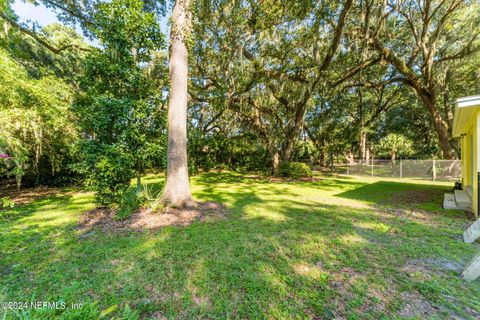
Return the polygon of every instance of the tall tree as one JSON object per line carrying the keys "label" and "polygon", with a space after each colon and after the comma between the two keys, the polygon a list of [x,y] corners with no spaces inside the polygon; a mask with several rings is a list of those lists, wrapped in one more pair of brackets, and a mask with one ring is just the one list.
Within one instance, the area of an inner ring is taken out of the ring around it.
{"label": "tall tree", "polygon": [[441,81],[445,68],[451,63],[469,56],[480,50],[479,5],[477,1],[460,0],[386,1],[380,2],[371,0],[360,3],[362,37],[369,48],[382,55],[383,59],[397,71],[399,80],[405,85],[411,87],[430,114],[444,158],[453,158],[455,154],[451,139],[451,125],[452,115],[445,116],[441,109]]}
{"label": "tall tree", "polygon": [[177,0],[173,8],[170,38],[171,43],[169,68],[170,78],[170,91],[168,111],[168,140],[167,173],[166,184],[162,196],[163,203],[179,207],[187,206],[191,205],[193,201],[191,197],[188,172],[187,155],[187,116],[188,94],[188,54],[187,43],[191,27],[191,4],[190,0]]}
{"label": "tall tree", "polygon": [[81,143],[82,164],[80,168],[95,189],[97,198],[102,203],[116,202],[129,186],[135,168],[137,175],[137,190],[140,190],[142,166],[150,156],[152,140],[159,146],[162,117],[158,111],[158,93],[155,89],[156,84],[150,77],[144,68],[151,62],[151,52],[159,50],[164,44],[155,13],[145,12],[142,0],[114,0],[110,2],[99,4],[94,16],[96,23],[93,32],[103,45],[101,49],[97,48],[88,55],[84,64],[85,74],[81,79],[81,92],[78,96],[75,103],[78,121],[84,132],[85,139]]}
{"label": "tall tree", "polygon": [[242,125],[258,135],[270,153],[274,172],[281,161],[289,161],[296,141],[301,134],[306,112],[319,88],[326,83],[331,68],[344,45],[342,41],[343,33],[353,1],[345,1],[345,3],[309,1],[305,0],[292,5],[278,1],[215,2],[217,7],[206,6],[197,17],[199,23],[195,25],[196,40],[195,48],[198,77],[193,83],[196,90],[195,97],[210,103],[218,95],[224,99],[226,107],[232,111]]}

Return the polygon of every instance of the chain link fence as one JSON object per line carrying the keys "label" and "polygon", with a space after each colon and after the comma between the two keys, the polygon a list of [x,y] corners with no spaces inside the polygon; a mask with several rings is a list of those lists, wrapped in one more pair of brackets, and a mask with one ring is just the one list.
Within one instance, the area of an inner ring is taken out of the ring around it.
{"label": "chain link fence", "polygon": [[333,165],[333,171],[340,174],[361,176],[384,177],[403,178],[446,181],[452,181],[459,180],[461,176],[461,160],[398,160],[394,161],[388,160],[375,160],[363,161],[359,160],[352,163],[340,164]]}

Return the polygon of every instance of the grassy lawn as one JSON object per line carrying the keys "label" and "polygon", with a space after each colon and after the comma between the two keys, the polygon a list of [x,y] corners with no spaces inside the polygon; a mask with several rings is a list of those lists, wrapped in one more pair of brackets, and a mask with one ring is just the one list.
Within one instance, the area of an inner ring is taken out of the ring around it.
{"label": "grassy lawn", "polygon": [[[401,318],[472,319],[480,317],[480,281],[467,283],[458,277],[462,269],[480,247],[462,243],[461,233],[471,222],[463,212],[441,210],[443,193],[452,187],[444,183],[398,181],[385,179],[324,177],[309,182],[292,182],[272,181],[230,173],[208,173],[192,177],[193,192],[196,200],[223,202],[231,211],[225,219],[194,223],[185,227],[167,227],[156,231],[109,233],[97,230],[83,237],[76,228],[81,214],[95,207],[92,194],[68,190],[36,200],[15,208],[0,211],[0,301],[64,301],[68,307],[72,303],[82,303],[81,309],[21,311],[6,313],[6,318],[33,318],[96,319],[103,310],[106,318],[251,318],[306,319],[310,318],[381,319]],[[159,176],[147,176],[145,183],[161,185],[163,179]]]}

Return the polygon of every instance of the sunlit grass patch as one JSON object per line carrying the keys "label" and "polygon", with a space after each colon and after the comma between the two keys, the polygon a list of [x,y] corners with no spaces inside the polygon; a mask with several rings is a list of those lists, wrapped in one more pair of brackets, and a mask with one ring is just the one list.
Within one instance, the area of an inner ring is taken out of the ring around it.
{"label": "sunlit grass patch", "polygon": [[[48,310],[27,312],[31,318],[67,318],[74,315],[83,319],[94,319],[104,310],[116,306],[110,315],[121,318],[131,310],[143,317],[190,318],[324,318],[334,317],[379,319],[399,317],[422,306],[432,311],[435,318],[448,318],[451,314],[472,319],[480,310],[480,286],[478,282],[466,283],[459,278],[458,265],[463,266],[474,254],[477,247],[461,242],[461,234],[469,222],[463,212],[444,212],[436,196],[451,188],[444,183],[406,183],[402,181],[347,178],[332,176],[310,181],[270,181],[227,172],[223,173],[207,173],[192,177],[192,193],[197,200],[222,202],[232,213],[224,219],[192,223],[184,227],[169,226],[158,230],[118,234],[95,229],[82,236],[75,230],[82,213],[95,207],[92,193],[68,192],[49,196],[0,213],[0,300],[62,300],[83,303],[83,310]],[[143,182],[161,190],[164,179],[160,174],[144,177]],[[411,191],[419,190],[426,196],[409,202]],[[415,296],[419,302],[407,309]],[[7,319],[17,317],[13,312],[7,312]]]}

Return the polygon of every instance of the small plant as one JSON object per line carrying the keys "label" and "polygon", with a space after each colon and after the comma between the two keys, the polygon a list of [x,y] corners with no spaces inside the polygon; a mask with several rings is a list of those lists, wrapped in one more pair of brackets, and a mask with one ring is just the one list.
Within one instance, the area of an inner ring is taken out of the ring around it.
{"label": "small plant", "polygon": [[116,216],[115,215],[116,219],[122,220],[127,218],[132,215],[133,212],[141,206],[142,202],[142,198],[141,193],[139,193],[134,189],[127,189],[121,194],[118,200],[118,212]]}
{"label": "small plant", "polygon": [[163,204],[159,197],[160,191],[155,191],[153,187],[149,187],[148,185],[143,185],[143,189],[141,192],[141,196],[143,203],[147,206],[153,211],[157,211],[163,208]]}
{"label": "small plant", "polygon": [[143,185],[141,190],[130,188],[126,190],[121,193],[116,201],[118,204],[118,212],[115,219],[121,220],[125,219],[131,216],[138,208],[143,207],[148,207],[152,211],[157,211],[163,208],[163,204],[159,197],[160,191],[148,186],[149,185]]}
{"label": "small plant", "polygon": [[284,162],[280,164],[279,170],[279,174],[284,177],[289,177],[295,179],[301,178],[304,177],[312,177],[313,175],[311,168],[306,164],[305,163],[293,162]]}
{"label": "small plant", "polygon": [[10,207],[8,208],[13,208],[15,206],[15,202],[10,199],[7,197],[2,197],[4,198],[0,198],[0,201],[1,207],[5,208]]}

